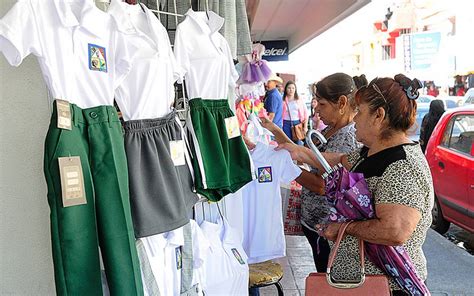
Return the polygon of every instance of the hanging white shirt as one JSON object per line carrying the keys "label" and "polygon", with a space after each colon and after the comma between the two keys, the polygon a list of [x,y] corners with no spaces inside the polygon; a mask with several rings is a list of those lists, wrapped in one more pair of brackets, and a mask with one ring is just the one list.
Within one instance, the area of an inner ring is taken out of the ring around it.
{"label": "hanging white shirt", "polygon": [[174,51],[178,65],[182,68],[182,75],[184,75],[187,92],[190,99],[196,98],[209,99],[226,99],[228,94],[229,87],[234,88],[238,75],[235,69],[230,49],[228,44],[224,37],[218,32],[224,23],[224,19],[212,11],[208,11],[209,18],[205,11],[196,12],[190,9],[186,14],[186,19],[177,26],[175,40]]}
{"label": "hanging white shirt", "polygon": [[[179,260],[181,249],[184,245],[183,226],[172,231],[139,239],[143,242],[147,257],[161,295],[175,295],[179,296],[181,292],[181,270]],[[193,270],[192,286],[200,283],[201,288],[205,287],[205,281],[206,277],[205,264],[210,251],[210,244],[195,221],[190,220],[192,240]]]}
{"label": "hanging white shirt", "polygon": [[133,47],[119,31],[113,19],[106,13],[97,8],[92,0],[77,0],[73,1],[57,0],[19,0],[0,21],[0,49],[9,63],[13,66],[19,66],[24,58],[31,54],[37,57],[47,86],[53,98],[59,98],[75,104],[82,108],[87,108],[102,105],[113,105],[114,97],[114,91],[129,71],[131,66],[131,59],[129,49]]}
{"label": "hanging white shirt", "polygon": [[136,48],[135,59],[130,72],[115,92],[116,99],[125,121],[132,120],[161,118],[171,112],[171,107],[174,101],[175,94],[174,89],[174,83],[179,77],[179,72],[166,29],[152,12],[144,4],[130,5],[119,0],[112,0],[108,12],[116,21],[120,31],[126,35]]}
{"label": "hanging white shirt", "polygon": [[288,183],[295,179],[301,174],[301,170],[298,166],[294,164],[288,151],[284,150],[275,151],[273,146],[269,146],[259,142],[251,153],[252,159],[257,170],[257,179],[246,185],[243,189],[244,219],[244,239],[243,246],[249,258],[248,263],[256,263],[286,256],[286,247],[284,235],[280,183]]}
{"label": "hanging white shirt", "polygon": [[241,243],[238,236],[226,220],[219,219],[217,224],[212,223],[205,221],[201,223],[200,227],[205,237],[209,240],[210,246],[210,254],[206,262],[206,285],[204,289],[205,295],[214,295],[219,296],[224,295],[228,296],[235,295],[248,295],[248,290],[249,272],[246,254],[242,247]]}

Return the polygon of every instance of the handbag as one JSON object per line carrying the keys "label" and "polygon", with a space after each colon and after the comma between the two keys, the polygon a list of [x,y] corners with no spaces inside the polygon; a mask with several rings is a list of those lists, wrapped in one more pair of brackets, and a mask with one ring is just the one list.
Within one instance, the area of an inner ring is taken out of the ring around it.
{"label": "handbag", "polygon": [[339,230],[335,244],[332,249],[330,254],[326,273],[311,273],[306,279],[305,296],[331,296],[370,295],[387,296],[391,295],[388,278],[384,275],[365,275],[364,250],[364,241],[359,239],[360,259],[360,277],[358,281],[336,281],[332,278],[331,271],[334,261],[345,231],[347,227],[351,222],[347,222],[342,224]]}
{"label": "handbag", "polygon": [[291,126],[291,130],[292,140],[295,141],[304,140],[306,135],[305,136],[304,130],[303,123],[301,123],[294,125],[291,116],[291,114],[288,102],[286,102],[288,113],[288,114],[290,118]]}

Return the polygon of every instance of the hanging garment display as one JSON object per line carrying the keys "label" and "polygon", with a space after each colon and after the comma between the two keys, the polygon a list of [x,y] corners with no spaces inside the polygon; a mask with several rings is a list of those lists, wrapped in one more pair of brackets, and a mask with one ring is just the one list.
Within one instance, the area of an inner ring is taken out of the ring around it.
{"label": "hanging garment display", "polygon": [[181,295],[203,295],[203,287],[205,287],[205,274],[204,265],[209,254],[210,246],[208,241],[194,220],[190,220],[187,224],[179,228],[169,232],[142,238],[137,240],[137,247],[140,260],[143,279],[145,295],[155,296],[160,295],[178,296]]}
{"label": "hanging garment display", "polygon": [[264,45],[257,43],[252,46],[252,50],[251,54],[245,55],[240,76],[237,82],[239,84],[246,84],[263,83],[267,82],[270,77],[272,72],[268,65],[267,66],[267,61],[262,59],[265,49]]}
{"label": "hanging garment display", "polygon": [[249,257],[249,263],[257,263],[280,257],[284,257],[286,253],[286,247],[283,228],[282,205],[280,183],[289,183],[295,179],[301,174],[301,170],[298,166],[294,164],[288,151],[285,150],[275,151],[273,146],[269,146],[259,142],[251,153],[252,158],[257,171],[257,179],[245,186],[243,190],[244,208],[244,240],[243,245],[246,252]]}
{"label": "hanging garment display", "polygon": [[[235,59],[239,56],[250,53],[252,44],[245,2],[244,0],[202,0],[198,1],[198,5],[197,9],[203,11],[213,11],[225,19],[225,24],[218,30],[228,42],[230,48],[231,56]],[[161,9],[171,13],[185,14],[191,7],[191,2],[186,0],[182,1],[172,0],[158,0],[161,5]],[[162,16],[161,21],[166,28],[170,31],[170,37],[173,42],[174,38],[174,31],[177,26],[176,20],[182,21],[181,17],[177,19],[173,16]],[[157,1],[153,0],[140,0],[139,2],[146,4],[150,9],[156,9]]]}
{"label": "hanging garment display", "polygon": [[205,295],[213,295],[217,296],[226,295],[230,296],[235,295],[248,295],[248,290],[249,272],[247,260],[247,256],[244,251],[238,235],[232,227],[230,226],[225,218],[221,217],[216,224],[205,221],[201,223],[200,227],[205,237],[209,240],[210,246],[210,253],[205,264],[206,272],[205,288],[204,289]]}
{"label": "hanging garment display", "polygon": [[23,0],[17,2],[1,20],[0,33],[0,49],[10,64],[17,67],[29,53],[37,56],[46,83],[52,97],[63,101],[56,100],[45,145],[44,170],[48,187],[48,201],[51,211],[51,231],[56,291],[58,295],[102,295],[99,253],[100,247],[110,292],[114,295],[139,295],[143,294],[130,211],[127,167],[120,122],[113,106],[114,91],[128,72],[132,60],[127,50],[133,47],[116,28],[114,21],[105,13],[101,11],[90,0],[64,1]]}
{"label": "hanging garment display", "polygon": [[169,231],[184,225],[189,221],[188,214],[199,197],[192,191],[194,186],[191,171],[191,161],[186,145],[183,129],[175,113],[171,111],[171,105],[174,100],[174,83],[179,76],[178,70],[166,31],[162,25],[149,9],[142,4],[136,5],[129,5],[118,0],[112,0],[108,11],[115,19],[119,25],[119,29],[127,35],[137,48],[135,59],[130,72],[116,91],[116,100],[124,117],[125,145],[128,161],[132,215],[136,237],[143,237]]}
{"label": "hanging garment display", "polygon": [[168,115],[171,111],[175,96],[174,84],[180,75],[166,30],[153,13],[144,4],[129,5],[119,0],[112,0],[108,12],[116,20],[119,30],[124,33],[136,49],[134,53],[135,59],[128,75],[118,87],[115,93],[115,98],[125,121],[159,118]]}
{"label": "hanging garment display", "polygon": [[191,99],[189,103],[190,111],[187,127],[192,137],[192,149],[196,191],[212,201],[219,201],[223,196],[236,191],[247,183],[252,180],[252,173],[250,157],[240,134],[237,118],[233,114],[226,99],[229,87],[235,87],[235,81],[237,77],[228,45],[224,37],[217,32],[225,20],[211,11],[207,12],[197,12],[190,10],[186,14],[186,18],[177,28],[174,50],[177,61],[182,68],[188,95]]}

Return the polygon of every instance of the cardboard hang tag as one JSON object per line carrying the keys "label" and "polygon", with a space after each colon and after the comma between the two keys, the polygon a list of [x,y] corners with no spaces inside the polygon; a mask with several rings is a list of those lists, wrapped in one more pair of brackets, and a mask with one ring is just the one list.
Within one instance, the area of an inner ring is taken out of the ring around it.
{"label": "cardboard hang tag", "polygon": [[170,154],[172,159],[175,166],[181,166],[186,164],[185,155],[185,144],[183,140],[179,140],[175,141],[170,141]]}
{"label": "cardboard hang tag", "polygon": [[80,158],[78,155],[73,157],[62,157],[58,158],[62,193],[62,197],[63,207],[66,207],[79,205],[86,204],[87,202],[85,193],[84,182],[82,167]]}
{"label": "cardboard hang tag", "polygon": [[238,120],[236,116],[232,116],[232,117],[225,118],[225,121],[228,139],[231,139],[237,137],[241,135],[240,131],[239,124]]}
{"label": "cardboard hang tag", "polygon": [[57,116],[57,126],[58,128],[63,129],[72,130],[71,111],[69,102],[63,100],[57,99],[56,98]]}

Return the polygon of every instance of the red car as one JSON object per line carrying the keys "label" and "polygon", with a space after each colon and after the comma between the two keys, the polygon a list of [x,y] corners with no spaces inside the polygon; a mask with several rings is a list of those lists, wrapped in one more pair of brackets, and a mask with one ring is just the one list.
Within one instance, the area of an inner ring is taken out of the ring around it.
{"label": "red car", "polygon": [[427,146],[426,153],[426,157],[432,174],[435,194],[435,203],[432,211],[433,219],[432,228],[441,233],[445,233],[448,229],[451,222],[474,234],[474,112],[474,106],[465,106],[447,111],[440,120],[434,130]]}

